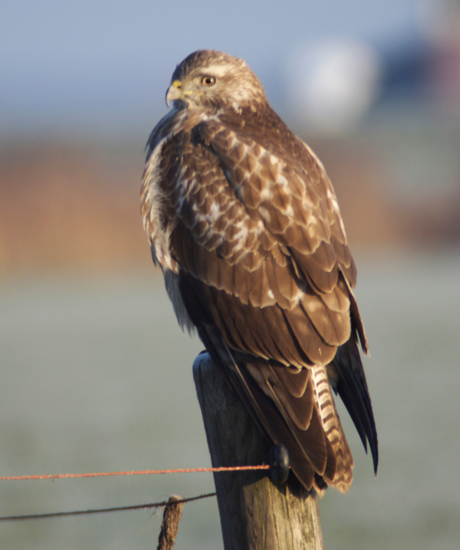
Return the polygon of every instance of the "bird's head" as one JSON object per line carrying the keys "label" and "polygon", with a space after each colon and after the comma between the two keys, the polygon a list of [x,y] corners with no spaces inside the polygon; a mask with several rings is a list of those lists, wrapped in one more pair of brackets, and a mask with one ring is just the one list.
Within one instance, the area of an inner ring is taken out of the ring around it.
{"label": "bird's head", "polygon": [[243,60],[218,51],[202,50],[191,54],[178,65],[172,76],[171,84],[166,93],[166,103],[174,102],[175,108],[197,108],[213,111],[230,107],[238,111],[248,105],[255,105],[260,102],[266,103],[266,96],[262,84]]}

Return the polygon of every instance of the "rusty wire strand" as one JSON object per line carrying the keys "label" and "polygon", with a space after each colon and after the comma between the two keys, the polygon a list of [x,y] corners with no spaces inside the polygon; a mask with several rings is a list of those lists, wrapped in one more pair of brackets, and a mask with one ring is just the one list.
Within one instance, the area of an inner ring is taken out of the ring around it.
{"label": "rusty wire strand", "polygon": [[[168,501],[162,501],[162,502],[120,507],[116,507],[101,509],[84,510],[68,512],[61,512],[41,514],[36,514],[13,516],[8,516],[0,517],[0,521],[12,521],[38,519],[44,519],[56,517],[71,516],[91,514],[104,513],[120,511],[136,510],[141,509],[156,508],[168,506]],[[217,494],[214,492],[193,497],[175,500],[174,504],[181,504],[215,496]]]}
{"label": "rusty wire strand", "polygon": [[226,472],[250,470],[267,470],[271,468],[271,466],[266,464],[261,465],[206,468],[179,469],[165,470],[151,470],[135,471],[113,472],[86,473],[80,474],[55,474],[41,475],[19,476],[0,476],[0,481],[16,481],[31,480],[52,479],[50,480],[69,478],[87,478],[132,475],[145,475],[162,474],[185,473],[208,472]]}

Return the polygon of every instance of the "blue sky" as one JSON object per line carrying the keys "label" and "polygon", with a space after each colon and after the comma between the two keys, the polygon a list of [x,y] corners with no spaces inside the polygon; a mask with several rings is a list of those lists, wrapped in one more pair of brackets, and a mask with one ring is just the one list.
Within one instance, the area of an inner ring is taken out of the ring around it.
{"label": "blue sky", "polygon": [[288,62],[297,51],[325,38],[339,36],[358,36],[368,40],[382,50],[395,48],[416,36],[418,2],[414,0],[389,0],[377,3],[366,0],[277,1],[267,0],[219,2],[215,0],[178,1],[60,0],[3,0],[0,21],[0,122],[2,134],[46,131],[73,127],[104,132],[122,126],[139,127],[144,119],[149,128],[164,108],[164,93],[175,65],[192,51],[202,48],[218,49],[245,58],[264,84],[275,108],[289,85]]}

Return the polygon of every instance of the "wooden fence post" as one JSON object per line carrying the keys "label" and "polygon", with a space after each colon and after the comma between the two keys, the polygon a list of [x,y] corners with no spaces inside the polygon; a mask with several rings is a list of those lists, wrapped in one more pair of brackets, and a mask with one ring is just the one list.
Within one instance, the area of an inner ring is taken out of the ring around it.
{"label": "wooden fence post", "polygon": [[[316,492],[307,492],[291,474],[286,484],[278,485],[271,482],[265,470],[253,471],[214,473],[215,483],[225,550],[324,550]],[[215,366],[208,353],[197,356],[193,366],[195,384],[202,413],[213,467],[261,464],[270,447],[230,386],[223,372]]]}

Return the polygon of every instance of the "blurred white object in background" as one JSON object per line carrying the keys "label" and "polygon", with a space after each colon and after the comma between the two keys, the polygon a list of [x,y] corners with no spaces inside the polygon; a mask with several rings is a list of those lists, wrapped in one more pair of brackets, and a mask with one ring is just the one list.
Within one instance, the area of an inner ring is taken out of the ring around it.
{"label": "blurred white object in background", "polygon": [[355,38],[347,37],[331,39],[314,43],[293,55],[287,66],[288,105],[291,115],[295,115],[297,122],[305,124],[312,130],[322,133],[342,133],[356,124],[372,105],[378,93],[382,72],[382,64],[379,54],[373,46],[365,41]]}

